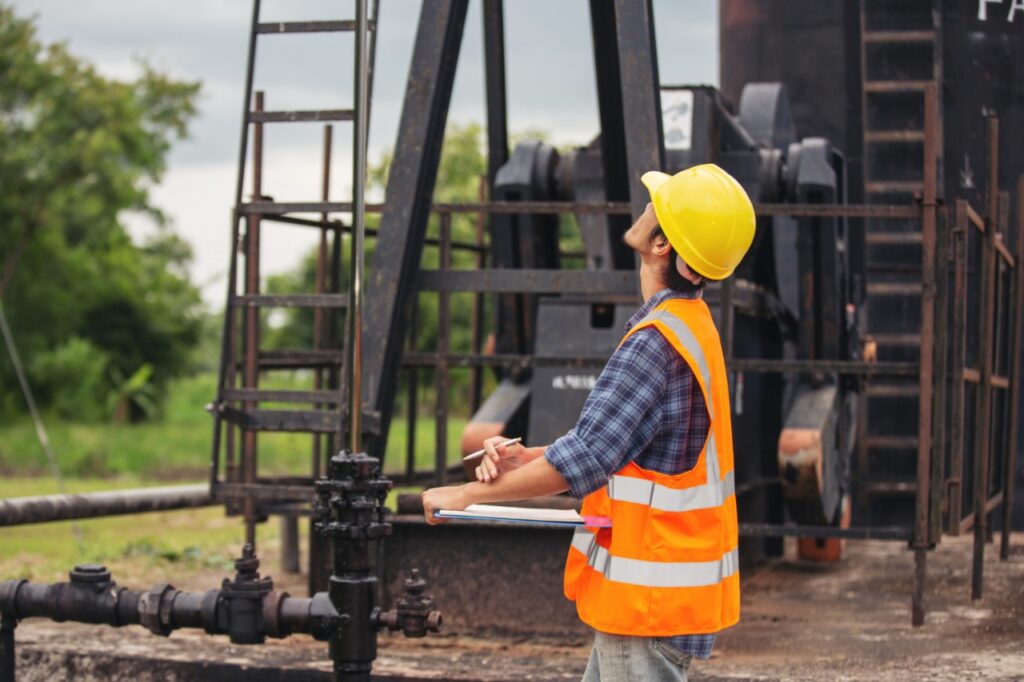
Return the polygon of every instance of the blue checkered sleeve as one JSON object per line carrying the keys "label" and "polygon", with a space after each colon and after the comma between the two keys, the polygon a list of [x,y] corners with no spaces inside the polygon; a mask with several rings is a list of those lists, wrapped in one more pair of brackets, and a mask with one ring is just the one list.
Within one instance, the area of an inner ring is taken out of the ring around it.
{"label": "blue checkered sleeve", "polygon": [[670,347],[655,329],[645,328],[630,336],[614,353],[599,376],[585,403],[576,426],[548,447],[544,456],[565,479],[573,496],[580,499],[604,486],[612,475],[647,448],[659,429],[663,410],[662,400],[667,380],[666,368],[672,360]]}

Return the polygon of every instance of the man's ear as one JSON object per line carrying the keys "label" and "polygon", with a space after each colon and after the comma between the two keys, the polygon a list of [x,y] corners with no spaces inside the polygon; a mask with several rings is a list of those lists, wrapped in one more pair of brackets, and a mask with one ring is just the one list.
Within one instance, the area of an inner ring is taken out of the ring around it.
{"label": "man's ear", "polygon": [[664,234],[658,234],[652,241],[651,248],[654,255],[661,256],[668,254],[671,250],[671,245]]}

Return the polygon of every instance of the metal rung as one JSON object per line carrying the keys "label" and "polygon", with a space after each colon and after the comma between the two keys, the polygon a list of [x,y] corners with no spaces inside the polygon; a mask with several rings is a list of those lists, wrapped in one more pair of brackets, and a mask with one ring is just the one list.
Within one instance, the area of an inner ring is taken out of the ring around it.
{"label": "metal rung", "polygon": [[354,119],[354,111],[350,109],[337,109],[333,110],[307,110],[285,111],[249,111],[249,121],[261,123],[274,122],[310,122],[333,121],[350,121]]}
{"label": "metal rung", "polygon": [[235,295],[228,300],[233,307],[244,307],[267,308],[275,307],[292,308],[345,308],[348,304],[348,294],[301,294],[279,295]]}
{"label": "metal rung", "polygon": [[885,282],[870,282],[867,286],[868,295],[891,296],[919,296],[923,290],[920,282],[901,283]]}
{"label": "metal rung", "polygon": [[915,397],[919,396],[919,387],[915,385],[872,384],[868,384],[866,392],[866,395],[870,397],[888,398],[899,397]]}
{"label": "metal rung", "polygon": [[465,270],[420,270],[417,281],[418,290],[426,291],[553,294],[551,293],[601,295],[634,298],[636,294],[636,274],[631,271],[596,271],[511,268],[507,269]]}
{"label": "metal rung", "polygon": [[917,487],[915,482],[911,481],[876,481],[870,482],[866,485],[866,492],[870,494],[881,495],[913,495],[916,491]]}
{"label": "metal rung", "polygon": [[309,410],[305,411],[248,409],[244,410],[222,405],[219,410],[225,420],[247,430],[254,431],[332,433],[337,432],[345,417],[337,410],[327,411]]}
{"label": "metal rung", "polygon": [[921,272],[921,268],[920,264],[908,263],[891,263],[871,262],[865,264],[866,270],[871,273],[893,274],[902,275],[915,274],[919,275]]}
{"label": "metal rung", "polygon": [[917,437],[912,436],[868,436],[866,439],[867,448],[888,449],[916,449],[918,445]]}
{"label": "metal rung", "polygon": [[[320,21],[272,22],[258,23],[256,31],[259,34],[319,33],[330,32],[350,32],[356,30],[356,22],[352,20],[324,20]],[[370,22],[369,30],[373,30],[373,22]]]}
{"label": "metal rung", "polygon": [[863,33],[863,39],[865,43],[894,43],[917,42],[934,42],[936,38],[936,34],[934,30],[918,30],[916,31],[872,31]]}
{"label": "metal rung", "polygon": [[922,240],[920,232],[868,232],[865,237],[868,245],[911,245],[920,244]]}
{"label": "metal rung", "polygon": [[[283,432],[334,433],[347,421],[347,410],[343,405],[340,409],[328,410],[285,410],[239,409],[220,403],[218,410],[223,419],[244,429],[252,431]],[[378,412],[364,410],[363,419],[364,429],[372,433],[379,433],[380,417]]]}
{"label": "metal rung", "polygon": [[867,93],[915,92],[923,92],[927,85],[934,82],[929,80],[896,80],[892,81],[865,81],[863,90]]}
{"label": "metal rung", "polygon": [[864,141],[867,143],[891,143],[920,142],[924,141],[924,130],[876,130],[876,131],[864,131]]}
{"label": "metal rung", "polygon": [[219,501],[254,499],[258,501],[280,501],[303,500],[307,501],[316,493],[311,481],[308,485],[261,483],[218,483],[214,489],[214,498]]}
{"label": "metal rung", "polygon": [[920,334],[915,333],[897,334],[890,334],[881,333],[869,335],[879,345],[908,346],[918,346],[920,343]]}
{"label": "metal rung", "polygon": [[923,190],[923,182],[919,181],[875,181],[865,183],[865,191],[869,193],[891,193],[904,192],[910,193]]}
{"label": "metal rung", "polygon": [[223,400],[232,401],[267,402],[322,403],[341,404],[346,398],[341,391],[323,390],[285,390],[242,388],[225,388],[221,393]]}
{"label": "metal rung", "polygon": [[345,354],[342,350],[318,349],[304,349],[300,350],[277,350],[261,352],[257,362],[261,369],[298,369],[331,368],[341,367],[345,359]]}

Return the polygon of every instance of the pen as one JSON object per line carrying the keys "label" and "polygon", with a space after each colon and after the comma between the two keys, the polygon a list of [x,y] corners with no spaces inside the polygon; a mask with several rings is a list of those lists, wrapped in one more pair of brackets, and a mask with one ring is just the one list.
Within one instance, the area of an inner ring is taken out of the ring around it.
{"label": "pen", "polygon": [[[463,461],[465,461],[476,458],[481,457],[486,451],[486,449],[482,449],[463,457]],[[517,437],[501,442],[503,443],[497,444],[500,446],[507,446],[512,444],[519,443],[522,439],[522,437]]]}

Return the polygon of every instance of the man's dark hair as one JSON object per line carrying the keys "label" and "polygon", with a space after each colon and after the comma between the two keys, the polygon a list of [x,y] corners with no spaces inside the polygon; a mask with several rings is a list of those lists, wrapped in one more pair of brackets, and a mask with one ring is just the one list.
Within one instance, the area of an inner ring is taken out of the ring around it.
{"label": "man's dark hair", "polygon": [[[699,282],[695,284],[682,275],[676,265],[678,256],[674,248],[670,244],[671,250],[668,261],[663,272],[663,279],[671,290],[682,293],[694,293],[702,290],[708,282],[708,278],[701,276]],[[660,236],[665,236],[661,225],[656,225],[651,232],[650,238],[651,242]]]}

